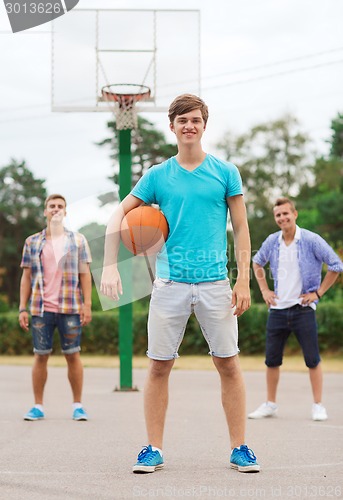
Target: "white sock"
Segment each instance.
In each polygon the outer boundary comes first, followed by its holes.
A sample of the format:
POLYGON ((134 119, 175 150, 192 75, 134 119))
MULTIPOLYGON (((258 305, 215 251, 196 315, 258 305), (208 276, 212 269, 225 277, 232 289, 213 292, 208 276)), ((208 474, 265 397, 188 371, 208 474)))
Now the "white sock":
POLYGON ((154 446, 150 447, 152 448, 152 451, 158 451, 160 453, 161 457, 163 457, 163 453, 162 450, 156 447, 152 447, 154 446))
MULTIPOLYGON (((239 450, 240 448, 240 446, 236 447, 235 448, 231 450, 231 454, 235 449, 239 450)), ((244 445, 244 444, 245 443, 241 444, 244 445)))
POLYGON ((44 412, 43 405, 39 404, 35 404, 34 407, 42 412, 44 412))
POLYGON ((276 409, 277 408, 277 404, 275 402, 267 401, 267 405, 271 407, 272 409, 276 409))
POLYGON ((72 406, 73 406, 73 410, 79 409, 83 407, 82 403, 78 402, 74 402, 72 406))

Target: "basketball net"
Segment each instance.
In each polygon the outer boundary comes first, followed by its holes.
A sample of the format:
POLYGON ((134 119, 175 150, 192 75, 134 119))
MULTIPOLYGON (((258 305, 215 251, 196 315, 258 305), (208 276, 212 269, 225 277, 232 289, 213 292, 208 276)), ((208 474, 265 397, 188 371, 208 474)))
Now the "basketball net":
POLYGON ((114 112, 116 120, 116 126, 117 130, 137 129, 138 125, 138 122, 136 106, 137 99, 135 99, 135 96, 131 96, 128 98, 122 99, 119 101, 114 103, 114 112))
POLYGON ((116 122, 116 130, 136 129, 138 125, 136 103, 150 97, 150 88, 144 85, 128 84, 116 84, 112 85, 108 85, 102 88, 102 99, 110 104, 115 116, 116 122))

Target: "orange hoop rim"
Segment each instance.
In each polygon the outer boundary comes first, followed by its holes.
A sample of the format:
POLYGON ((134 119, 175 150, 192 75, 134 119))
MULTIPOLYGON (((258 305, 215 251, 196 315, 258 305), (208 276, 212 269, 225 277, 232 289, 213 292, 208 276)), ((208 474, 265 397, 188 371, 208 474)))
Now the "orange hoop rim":
POLYGON ((112 84, 102 87, 101 92, 102 97, 104 101, 123 103, 138 102, 145 99, 149 98, 151 94, 151 90, 148 86, 140 84, 125 84, 112 84), (120 90, 124 87, 128 87, 129 91, 126 90, 122 92, 120 90))

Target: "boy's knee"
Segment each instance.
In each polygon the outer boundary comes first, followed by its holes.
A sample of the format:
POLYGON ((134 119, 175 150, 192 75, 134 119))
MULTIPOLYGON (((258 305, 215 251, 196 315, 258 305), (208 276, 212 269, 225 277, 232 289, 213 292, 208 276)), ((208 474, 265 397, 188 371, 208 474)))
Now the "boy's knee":
POLYGON ((240 366, 238 362, 238 357, 236 356, 229 357, 223 358, 213 356, 212 358, 215 365, 220 375, 228 377, 233 377, 237 375, 238 373, 240 376, 241 371, 240 366))
POLYGON ((151 359, 149 370, 150 376, 158 378, 161 377, 168 376, 171 370, 174 363, 174 360, 167 360, 165 361, 155 360, 151 359))
POLYGON ((310 359, 305 359, 305 363, 308 368, 311 369, 316 369, 320 362, 320 360, 314 359, 316 360, 310 359))

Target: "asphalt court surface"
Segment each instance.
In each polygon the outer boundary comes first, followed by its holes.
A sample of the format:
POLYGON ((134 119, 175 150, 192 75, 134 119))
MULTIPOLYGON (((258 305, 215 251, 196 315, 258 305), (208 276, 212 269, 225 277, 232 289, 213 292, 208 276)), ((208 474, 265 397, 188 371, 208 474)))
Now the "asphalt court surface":
MULTIPOLYGON (((164 444, 165 468, 153 474, 143 475, 132 475, 131 468, 142 446, 146 444, 143 411, 143 388, 146 370, 134 370, 134 383, 140 390, 136 392, 113 392, 119 380, 119 369, 85 368, 84 403, 90 417, 89 422, 74 422, 71 418, 71 397, 66 368, 49 368, 45 400, 46 420, 31 422, 23 421, 22 416, 32 406, 31 367, 0 366, 1 405, 0 410, 0 499, 24 500, 70 499, 75 500, 141 498, 179 498, 328 499, 343 498, 343 376, 339 373, 324 374, 324 401, 330 418, 325 422, 312 422, 310 415, 312 402, 308 375, 304 373, 282 373, 279 390, 279 417, 260 420, 247 420, 247 444, 254 450, 262 469, 258 474, 243 474, 229 468, 229 443, 225 419, 220 400, 219 376, 215 371, 189 371, 174 369, 170 381, 170 397, 164 444)), ((247 412, 254 410, 265 398, 265 373, 246 371, 244 375, 247 391, 247 412)))

